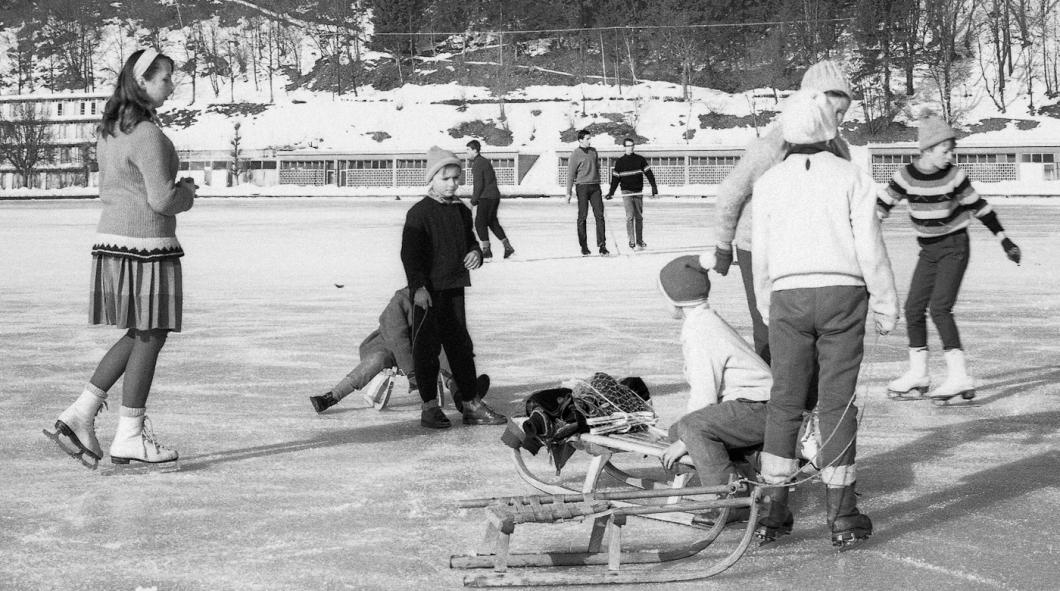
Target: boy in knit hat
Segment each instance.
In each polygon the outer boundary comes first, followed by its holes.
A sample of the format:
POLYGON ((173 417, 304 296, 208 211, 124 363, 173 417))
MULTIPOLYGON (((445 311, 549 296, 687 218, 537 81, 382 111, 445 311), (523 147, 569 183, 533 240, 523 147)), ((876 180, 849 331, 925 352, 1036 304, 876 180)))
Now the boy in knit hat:
POLYGON ((977 194, 963 169, 953 164, 956 133, 942 118, 932 116, 922 120, 918 130, 919 158, 896 172, 878 200, 880 218, 885 218, 898 201, 907 200, 910 218, 921 249, 905 305, 909 350, 909 370, 888 384, 890 397, 900 400, 920 398, 929 387, 926 313, 928 309, 941 338, 947 369, 946 380, 928 395, 938 402, 944 402, 957 396, 971 400, 975 395, 975 381, 967 372, 963 348, 952 312, 969 258, 969 240, 967 230, 973 216, 980 220, 998 239, 1007 257, 1018 265, 1022 252, 1006 235, 991 206, 977 194))
POLYGON ((477 390, 473 346, 466 324, 464 289, 470 285, 470 271, 482 265, 480 246, 475 238, 470 210, 456 196, 462 169, 462 161, 451 152, 435 146, 428 150, 426 177, 428 194, 408 210, 402 236, 401 259, 413 300, 413 360, 422 402, 421 425, 428 428, 448 428, 451 424, 440 408, 437 396, 438 356, 443 347, 450 364, 455 381, 463 397, 462 414, 464 424, 505 424, 506 418, 488 407, 477 390))
MULTIPOLYGON (((676 258, 662 268, 658 280, 659 289, 672 309, 675 318, 683 319, 681 335, 685 377, 691 389, 685 415, 669 429, 674 442, 663 454, 663 463, 670 470, 684 454, 691 456, 702 486, 726 484, 737 471, 729 451, 761 445, 763 441, 766 411, 772 380, 769 368, 748 343, 708 305, 710 281, 697 256, 687 255, 676 258)), ((696 517, 696 523, 713 523, 716 513, 708 513, 696 517)), ((730 520, 747 517, 731 512, 730 520)))
POLYGON ((875 185, 867 174, 829 149, 837 127, 835 113, 823 92, 802 90, 788 99, 782 117, 782 135, 790 147, 784 160, 764 174, 754 186, 753 243, 754 275, 758 309, 768 327, 774 379, 767 411, 761 475, 767 483, 768 513, 759 523, 758 535, 765 542, 791 530, 793 519, 787 507, 787 482, 797 470, 796 443, 813 377, 814 359, 820 364, 817 407, 820 431, 825 437, 820 453, 821 477, 826 486, 827 517, 833 544, 841 546, 858 542, 872 534, 872 521, 857 510, 855 492, 856 409, 853 402, 863 351, 866 315, 871 309, 880 335, 892 330, 898 314, 893 275, 875 211, 875 185))
MULTIPOLYGON (((752 321, 755 350, 768 364, 771 360, 767 329, 757 310, 754 292, 751 228, 751 201, 753 184, 769 169, 781 161, 785 154, 785 144, 779 124, 774 123, 757 139, 750 144, 736 166, 718 187, 717 195, 715 231, 717 238, 713 254, 703 253, 701 263, 723 276, 727 274, 736 254, 752 321)), ((827 60, 812 65, 805 73, 801 83, 801 89, 824 92, 835 117, 838 127, 851 103, 852 92, 846 76, 835 62, 827 60)), ((837 135, 828 141, 830 151, 850 161, 850 150, 846 142, 837 135)))

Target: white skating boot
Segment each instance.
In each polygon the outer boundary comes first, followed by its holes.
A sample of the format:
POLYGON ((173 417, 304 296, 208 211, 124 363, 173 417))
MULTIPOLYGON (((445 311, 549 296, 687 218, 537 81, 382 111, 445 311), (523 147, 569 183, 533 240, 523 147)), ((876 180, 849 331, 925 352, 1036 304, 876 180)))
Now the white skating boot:
POLYGON ((89 383, 75 402, 65 409, 59 416, 55 424, 55 433, 44 432, 51 438, 65 451, 74 457, 84 454, 97 461, 102 458, 103 453, 95 432, 95 417, 106 404, 107 393, 89 383))
POLYGON ((909 369, 902 376, 888 383, 888 397, 897 400, 910 400, 921 399, 930 387, 930 379, 927 366, 928 360, 928 350, 924 348, 909 348, 909 369))
POLYGON ((959 349, 953 349, 943 352, 947 367, 947 376, 944 382, 937 388, 927 394, 936 404, 945 405, 952 399, 959 396, 966 401, 975 398, 975 379, 967 374, 966 363, 963 351, 959 349))
POLYGON ((173 462, 178 459, 178 453, 174 450, 162 446, 156 439, 145 414, 137 416, 126 416, 131 412, 142 412, 143 409, 128 409, 123 407, 113 442, 109 448, 112 464, 128 464, 132 461, 151 464, 173 462))

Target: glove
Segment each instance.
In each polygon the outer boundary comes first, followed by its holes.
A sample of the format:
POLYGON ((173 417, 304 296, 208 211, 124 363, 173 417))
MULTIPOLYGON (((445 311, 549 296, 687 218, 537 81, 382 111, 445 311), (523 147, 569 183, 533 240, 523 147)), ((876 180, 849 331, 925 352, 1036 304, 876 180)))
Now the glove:
POLYGON ((714 271, 723 276, 726 276, 733 261, 733 253, 732 249, 727 249, 719 247, 716 247, 715 252, 715 258, 714 271))
POLYGON ((429 308, 432 304, 432 300, 428 291, 423 287, 419 287, 416 291, 413 298, 414 304, 418 307, 425 309, 429 308))
POLYGON ((613 199, 613 193, 610 193, 605 196, 605 200, 609 200, 613 199))
POLYGON ((1021 249, 1007 237, 1000 242, 1008 259, 1019 265, 1021 258, 1021 249))
POLYGON ((896 317, 886 314, 874 313, 874 322, 877 333, 884 336, 894 330, 897 321, 896 317))

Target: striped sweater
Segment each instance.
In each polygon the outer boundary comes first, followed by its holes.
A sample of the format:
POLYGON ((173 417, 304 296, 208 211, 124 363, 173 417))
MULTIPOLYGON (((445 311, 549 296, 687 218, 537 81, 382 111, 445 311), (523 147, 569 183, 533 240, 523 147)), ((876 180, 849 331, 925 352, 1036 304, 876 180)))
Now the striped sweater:
POLYGON ((950 234, 966 229, 974 215, 995 234, 1002 232, 1002 227, 991 207, 974 189, 964 170, 952 164, 933 173, 924 173, 911 163, 896 171, 892 179, 878 195, 877 206, 879 218, 886 218, 894 206, 901 200, 906 200, 912 225, 918 237, 931 238, 950 234))
POLYGON ((183 250, 176 236, 176 214, 191 209, 195 196, 186 186, 175 183, 180 163, 173 145, 154 122, 142 121, 128 134, 117 131, 115 136, 101 135, 96 147, 100 171, 100 198, 102 209, 92 253, 144 260, 152 260, 183 256, 183 250))

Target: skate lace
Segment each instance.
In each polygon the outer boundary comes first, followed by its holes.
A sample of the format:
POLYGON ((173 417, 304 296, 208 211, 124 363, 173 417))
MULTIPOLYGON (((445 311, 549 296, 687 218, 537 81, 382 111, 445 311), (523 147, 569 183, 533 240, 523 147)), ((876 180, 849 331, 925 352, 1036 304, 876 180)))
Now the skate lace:
POLYGON ((145 444, 150 444, 154 446, 157 453, 164 449, 169 449, 162 445, 158 440, 153 430, 153 425, 148 417, 145 414, 142 430, 142 437, 145 444))

